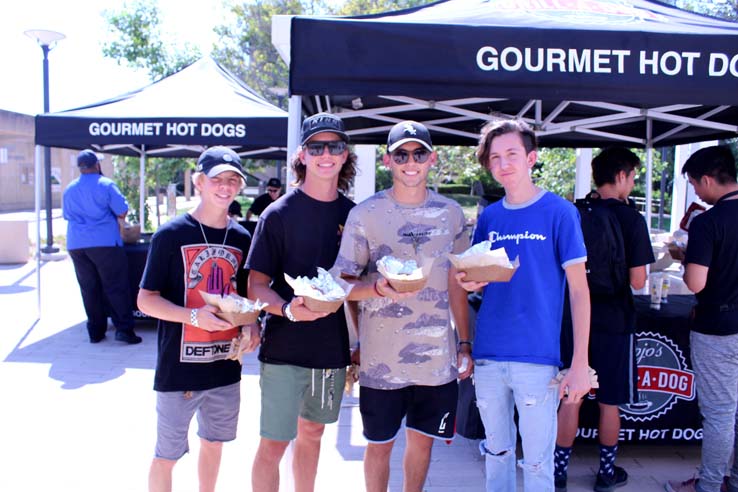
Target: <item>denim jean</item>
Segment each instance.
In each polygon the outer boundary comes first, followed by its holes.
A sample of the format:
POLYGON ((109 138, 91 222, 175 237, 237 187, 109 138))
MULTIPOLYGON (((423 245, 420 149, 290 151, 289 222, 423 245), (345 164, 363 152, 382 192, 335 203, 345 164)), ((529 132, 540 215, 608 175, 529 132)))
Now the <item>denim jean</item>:
POLYGON ((737 414, 738 406, 738 335, 719 336, 690 332, 690 343, 692 363, 694 369, 698 402, 703 421, 703 434, 701 464, 698 483, 695 489, 699 492, 718 492, 729 465, 732 465, 729 490, 738 490, 738 464, 729 461, 733 452, 738 450, 735 431, 738 420, 737 414))
POLYGON ((485 456, 486 492, 516 492, 516 450, 517 430, 514 420, 514 410, 517 406, 524 458, 517 463, 523 470, 524 492, 554 492, 554 473, 553 458, 557 427, 558 386, 550 384, 557 372, 557 367, 530 363, 483 360, 476 360, 474 377, 478 408, 485 428, 486 439, 480 443, 480 451, 485 456))

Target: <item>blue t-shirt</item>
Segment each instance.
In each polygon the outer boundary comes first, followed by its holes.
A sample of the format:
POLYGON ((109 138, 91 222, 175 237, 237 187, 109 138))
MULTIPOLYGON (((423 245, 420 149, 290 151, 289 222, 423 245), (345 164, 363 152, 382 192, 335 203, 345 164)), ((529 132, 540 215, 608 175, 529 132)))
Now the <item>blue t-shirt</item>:
POLYGON ((530 201, 522 204, 510 204, 503 199, 487 207, 480 216, 473 239, 474 244, 491 239, 493 249, 504 247, 510 259, 518 258, 521 265, 508 283, 490 283, 484 290, 482 304, 478 314, 473 354, 475 359, 524 362, 558 366, 560 362, 560 334, 565 282, 565 267, 586 261, 586 252, 578 213, 574 205, 551 193, 543 190, 530 201))
POLYGON ((117 217, 128 210, 128 203, 113 181, 98 174, 83 174, 68 186, 63 195, 63 217, 68 221, 67 236, 67 250, 94 247, 122 246, 122 242, 117 217))

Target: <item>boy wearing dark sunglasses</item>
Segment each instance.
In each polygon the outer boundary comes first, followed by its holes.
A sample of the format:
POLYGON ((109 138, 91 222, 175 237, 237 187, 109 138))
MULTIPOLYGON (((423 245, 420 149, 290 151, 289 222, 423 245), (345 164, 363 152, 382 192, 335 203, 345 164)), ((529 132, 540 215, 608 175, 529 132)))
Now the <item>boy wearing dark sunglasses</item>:
POLYGON ((261 404, 260 443, 252 467, 252 490, 256 492, 276 490, 279 486, 279 464, 289 442, 295 438, 293 468, 297 490, 313 491, 324 425, 337 421, 344 386, 346 367, 350 364, 348 334, 343 307, 335 313, 313 312, 304 305, 302 297, 295 297, 292 288, 285 282, 285 275, 315 277, 319 266, 328 270, 335 262, 346 218, 354 203, 342 194, 347 192, 355 173, 356 157, 348 148, 348 136, 341 121, 336 115, 322 113, 306 118, 302 125, 301 144, 291 164, 298 186, 270 205, 259 218, 247 263, 249 270, 249 297, 267 302, 264 332, 259 357, 261 364, 261 404))
POLYGON ((364 458, 365 483, 367 492, 385 492, 388 486, 391 450, 404 418, 406 422, 406 447, 404 459, 404 492, 420 492, 426 479, 434 439, 448 440, 453 438, 457 400, 457 378, 467 378, 471 372, 470 345, 468 339, 468 308, 465 293, 454 279, 446 253, 459 253, 467 248, 469 241, 463 213, 459 204, 427 189, 427 175, 437 158, 427 127, 413 121, 405 121, 394 126, 389 133, 387 151, 383 161, 392 174, 394 186, 376 194, 354 208, 349 215, 336 267, 346 279, 355 284, 349 298, 360 302, 358 325, 360 344, 360 406, 365 438, 369 441, 364 458), (409 293, 398 293, 377 272, 376 262, 387 254, 403 260, 434 261, 423 290, 409 293), (452 323, 452 314, 458 331, 459 344, 452 323), (457 370, 466 359, 466 369, 457 370))

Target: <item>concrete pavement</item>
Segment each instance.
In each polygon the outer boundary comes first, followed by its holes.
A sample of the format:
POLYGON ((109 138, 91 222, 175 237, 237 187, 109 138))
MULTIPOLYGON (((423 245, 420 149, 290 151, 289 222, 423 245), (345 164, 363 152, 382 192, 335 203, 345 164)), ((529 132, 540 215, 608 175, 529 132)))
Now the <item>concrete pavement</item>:
MULTIPOLYGON (((2 384, 2 403, 0 407, 0 492, 47 492, 59 490, 81 492, 137 492, 146 490, 147 475, 155 438, 155 396, 152 389, 156 347, 155 325, 144 322, 136 327, 144 342, 133 347, 112 340, 112 328, 106 340, 94 346, 87 341, 82 304, 70 259, 41 264, 41 316, 37 316, 37 290, 35 264, 0 265, 0 312, 4 321, 0 333, 0 380, 2 384)), ((365 448, 356 394, 344 399, 339 424, 326 427, 316 491, 363 491, 362 455, 365 448)), ((258 367, 253 354, 244 360, 239 438, 225 446, 218 491, 250 491, 251 465, 258 441, 259 404, 258 367)), ((659 447, 623 447, 618 463, 630 472, 631 482, 619 490, 637 492, 662 491, 665 480, 689 478, 694 472, 699 460, 699 446, 659 447)), ((452 444, 436 443, 425 492, 482 492, 484 479, 483 462, 477 451, 477 442, 458 437, 452 444)), ((570 469, 569 492, 591 491, 598 460, 596 447, 585 445, 575 448, 570 469)), ((184 492, 197 491, 196 460, 198 443, 193 422, 190 439, 191 451, 175 468, 174 490, 184 492)), ((405 442, 401 438, 393 455, 390 492, 401 491, 401 449, 405 442)), ((283 479, 282 492, 290 489, 288 481, 283 479)))

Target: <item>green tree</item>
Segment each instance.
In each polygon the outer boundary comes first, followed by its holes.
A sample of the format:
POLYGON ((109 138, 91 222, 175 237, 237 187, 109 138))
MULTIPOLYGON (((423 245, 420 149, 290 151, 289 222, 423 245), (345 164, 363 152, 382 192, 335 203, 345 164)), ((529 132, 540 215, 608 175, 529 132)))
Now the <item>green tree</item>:
POLYGON ((409 8, 427 4, 431 2, 425 0, 347 0, 344 4, 332 9, 332 13, 339 15, 364 15, 381 13, 409 8))
POLYGON ((574 194, 574 187, 576 175, 576 153, 574 149, 568 148, 543 148, 539 150, 538 160, 532 171, 532 176, 535 183, 539 186, 563 197, 571 199, 574 194))
POLYGON ((738 3, 734 0, 713 0, 709 1, 691 0, 665 0, 665 2, 679 8, 707 15, 728 20, 738 20, 738 3))
POLYGON ((323 0, 265 0, 258 2, 245 2, 233 4, 230 8, 229 22, 215 28, 219 41, 212 54, 216 60, 235 74, 259 94, 274 104, 286 109, 287 101, 285 97, 289 75, 287 66, 279 55, 271 40, 271 25, 273 15, 310 15, 327 13, 323 0))
POLYGON ((103 45, 103 55, 136 69, 146 69, 151 80, 161 79, 178 71, 201 57, 200 51, 189 43, 172 48, 167 46, 161 39, 161 24, 159 18, 159 10, 154 0, 134 0, 130 3, 126 3, 118 10, 106 10, 103 15, 108 25, 108 33, 111 39, 103 45))
MULTIPOLYGON (((162 40, 158 6, 154 0, 135 0, 130 3, 125 3, 119 10, 109 10, 104 12, 110 38, 103 46, 104 55, 130 67, 146 70, 151 81, 171 75, 197 60, 201 56, 198 49, 189 44, 169 46, 162 40)), ((139 201, 140 195, 138 174, 139 166, 139 159, 135 157, 118 157, 114 169, 114 178, 129 203, 131 220, 140 221, 139 201)), ((155 192, 162 186, 180 179, 185 168, 195 165, 186 159, 178 159, 148 158, 146 166, 146 188, 155 192)), ((147 219, 144 225, 144 230, 152 230, 152 215, 148 209, 145 215, 147 219)))

